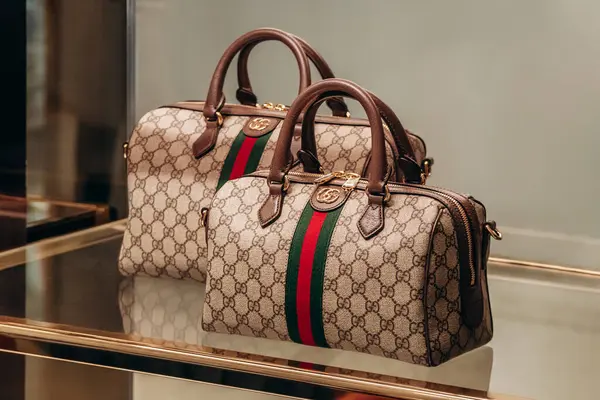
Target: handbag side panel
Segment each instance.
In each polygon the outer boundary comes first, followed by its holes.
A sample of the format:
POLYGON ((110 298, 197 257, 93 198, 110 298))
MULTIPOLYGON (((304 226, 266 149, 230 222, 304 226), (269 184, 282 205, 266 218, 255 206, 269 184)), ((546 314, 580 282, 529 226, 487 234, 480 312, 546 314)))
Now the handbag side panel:
POLYGON ((128 177, 129 216, 119 259, 119 269, 123 275, 144 275, 156 277, 162 276, 179 279, 191 279, 201 281, 205 280, 206 248, 203 231, 200 225, 202 208, 209 206, 216 189, 220 171, 234 139, 248 118, 235 116, 226 118, 220 132, 215 149, 197 161, 192 154, 192 145, 205 128, 205 120, 200 112, 173 108, 160 108, 147 113, 139 122, 131 135, 127 165, 128 177))

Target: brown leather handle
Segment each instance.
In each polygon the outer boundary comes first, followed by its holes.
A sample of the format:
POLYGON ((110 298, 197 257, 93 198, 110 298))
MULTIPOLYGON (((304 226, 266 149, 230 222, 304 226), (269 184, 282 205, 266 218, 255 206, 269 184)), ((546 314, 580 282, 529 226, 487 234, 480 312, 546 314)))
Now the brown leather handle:
MULTIPOLYGON (((238 88, 236 92, 236 98, 241 104, 248 105, 254 105, 258 103, 257 96, 253 91, 248 72, 248 61, 251 52, 259 42, 255 42, 245 46, 241 51, 238 58, 237 70, 238 84, 238 88)), ((309 59, 315 66, 323 79, 334 78, 334 74, 332 70, 321 54, 316 51, 312 46, 303 39, 297 36, 290 34, 299 42, 309 59)), ((343 98, 332 98, 327 100, 327 106, 332 110, 332 115, 340 117, 347 117, 349 114, 348 108, 343 98)))
MULTIPOLYGON (((335 96, 344 95, 353 98, 359 102, 365 110, 371 126, 372 157, 368 167, 368 176, 369 182, 367 188, 370 195, 383 198, 385 191, 385 178, 387 167, 384 130, 379 111, 372 97, 363 89, 351 81, 335 78, 321 81, 312 85, 298 96, 291 106, 283 123, 273 158, 269 177, 271 185, 275 190, 273 184, 280 185, 284 184, 285 175, 290 167, 289 154, 294 132, 294 128, 303 110, 318 101, 320 96, 328 95, 335 96)), ((310 130, 306 132, 303 128, 302 137, 302 142, 315 143, 314 131, 310 130)), ((305 115, 303 119, 303 126, 314 125, 314 112, 311 116, 305 115)))
POLYGON ((233 59, 238 52, 247 46, 257 42, 269 40, 276 40, 281 42, 290 48, 297 60, 300 72, 299 92, 301 92, 310 85, 310 69, 307 56, 303 49, 301 44, 291 35, 283 31, 272 28, 261 28, 249 32, 241 36, 232 43, 225 51, 218 63, 212 78, 203 111, 203 113, 207 121, 217 121, 219 117, 217 113, 225 102, 225 97, 223 93, 224 82, 227 71, 233 59))
MULTIPOLYGON (((397 116, 390 107, 377 96, 371 92, 365 89, 374 101, 381 117, 388 127, 393 138, 400 157, 407 158, 411 160, 415 160, 414 150, 408 137, 405 129, 397 116)), ((302 127, 302 132, 306 132, 306 136, 307 140, 302 141, 302 150, 316 157, 316 143, 310 139, 315 137, 314 132, 314 126, 311 122, 302 127)), ((318 98, 305 112, 303 118, 310 121, 314 121, 317 111, 323 100, 325 100, 326 96, 331 95, 326 93, 318 98)))

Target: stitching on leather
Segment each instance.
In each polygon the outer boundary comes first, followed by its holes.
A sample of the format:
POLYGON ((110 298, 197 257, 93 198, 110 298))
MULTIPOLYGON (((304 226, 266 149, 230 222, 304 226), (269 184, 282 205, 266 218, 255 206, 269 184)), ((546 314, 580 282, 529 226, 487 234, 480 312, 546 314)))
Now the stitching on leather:
POLYGON ((365 233, 363 228, 362 225, 363 218, 364 218, 367 211, 368 211, 369 206, 367 203, 367 207, 363 213, 360 219, 359 218, 358 227, 359 231, 363 237, 364 238, 368 237, 367 236, 365 233))
POLYGON ((367 204, 367 207, 363 213, 359 221, 358 226, 360 232, 366 240, 370 238, 370 235, 366 232, 364 227, 363 226, 363 218, 364 220, 366 214, 368 213, 371 208, 371 204, 367 204))
POLYGON ((384 220, 385 216, 384 215, 384 211, 385 203, 378 206, 379 212, 379 221, 380 223, 376 230, 372 233, 372 236, 374 236, 380 232, 382 230, 383 230, 385 222, 384 220))
POLYGON ((263 204, 259 210, 259 220, 262 226, 268 225, 270 223, 280 214, 279 209, 280 196, 276 195, 269 195, 268 199, 263 204), (270 216, 270 217, 265 220, 262 217, 262 211, 264 207, 268 204, 269 199, 270 199, 275 197, 274 202, 274 209, 277 211, 270 216))
POLYGON ((371 231, 367 233, 363 225, 363 219, 367 213, 371 209, 372 205, 368 204, 367 208, 359 220, 358 225, 359 232, 362 234, 364 238, 368 240, 380 232, 384 227, 384 205, 376 205, 378 208, 378 215, 380 223, 376 228, 371 231))
POLYGON ((280 201, 282 196, 280 195, 277 196, 273 195, 271 196, 275 198, 274 208, 275 212, 273 214, 267 221, 267 223, 271 223, 273 221, 279 216, 280 212, 280 201))

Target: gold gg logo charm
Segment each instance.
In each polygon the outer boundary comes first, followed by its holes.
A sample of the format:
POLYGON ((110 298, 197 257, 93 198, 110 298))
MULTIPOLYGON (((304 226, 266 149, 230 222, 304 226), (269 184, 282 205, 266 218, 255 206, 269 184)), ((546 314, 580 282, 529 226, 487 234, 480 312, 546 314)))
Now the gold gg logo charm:
POLYGON ((253 130, 257 130, 260 131, 266 129, 269 125, 270 127, 270 120, 265 118, 255 118, 249 123, 248 127, 253 130))
POLYGON ((327 204, 330 204, 336 201, 339 197, 341 192, 339 189, 333 188, 323 188, 318 191, 318 192, 316 197, 317 201, 327 204))

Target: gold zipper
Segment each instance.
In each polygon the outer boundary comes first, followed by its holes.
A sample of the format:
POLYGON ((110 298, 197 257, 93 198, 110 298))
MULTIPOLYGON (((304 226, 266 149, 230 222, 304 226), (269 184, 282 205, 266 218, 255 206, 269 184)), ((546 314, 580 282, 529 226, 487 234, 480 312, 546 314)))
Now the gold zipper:
MULTIPOLYGON (((312 182, 318 185, 326 183, 334 179, 339 178, 344 178, 346 173, 343 171, 335 171, 321 176, 312 182)), ((295 172, 290 172, 290 174, 294 174, 295 175, 299 173, 295 172)))
MULTIPOLYGON (((424 194, 433 192, 439 195, 453 203, 459 211, 463 223, 465 227, 467 241, 468 247, 470 279, 470 285, 474 287, 476 274, 473 258, 473 241, 468 217, 466 212, 460 202, 438 188, 428 186, 424 189, 411 184, 387 184, 388 188, 404 189, 409 188, 420 192, 424 194)), ((359 174, 348 173, 341 171, 336 171, 325 175, 303 172, 290 171, 287 175, 303 178, 312 178, 312 183, 319 184, 330 182, 337 178, 346 179, 342 186, 349 182, 348 174, 358 175, 359 174)), ((369 183, 364 179, 360 178, 352 181, 353 189, 357 187, 359 183, 369 183)))
POLYGON ((261 105, 257 104, 258 108, 262 108, 270 110, 282 111, 286 111, 290 108, 285 105, 280 103, 276 104, 275 104, 271 102, 266 102, 268 103, 264 103, 261 105))
POLYGON ((346 191, 351 191, 355 189, 358 185, 361 179, 360 175, 355 173, 342 171, 334 171, 318 178, 313 181, 314 184, 321 185, 326 183, 334 179, 345 179, 345 181, 342 185, 342 188, 346 191))

